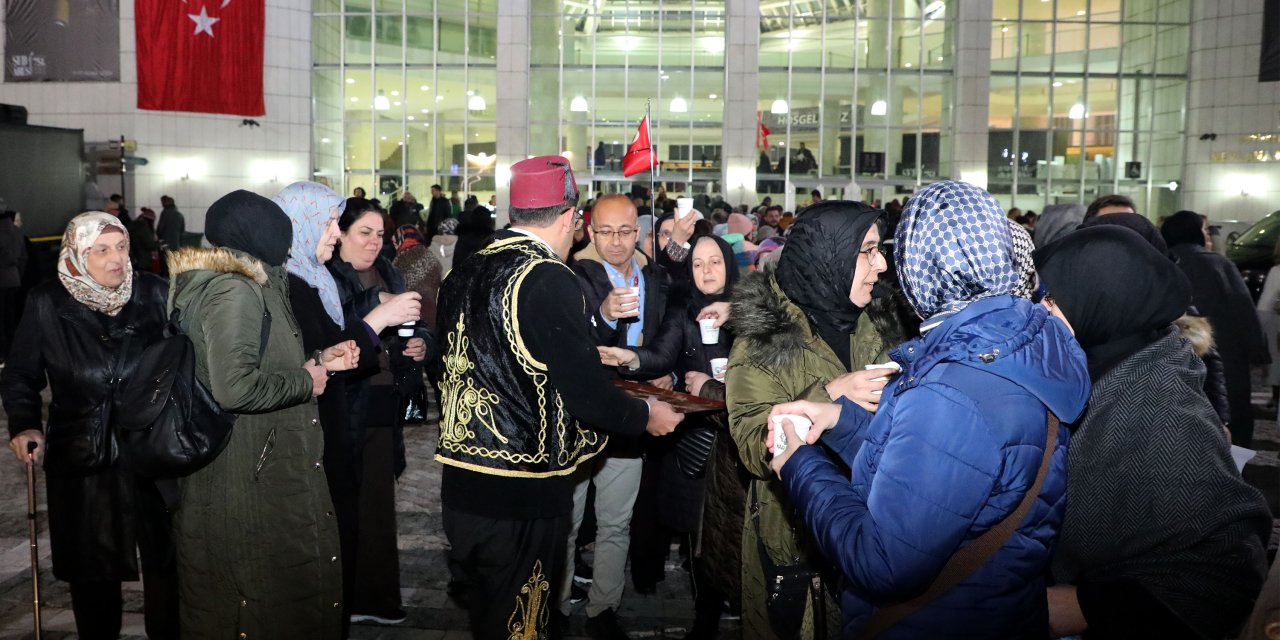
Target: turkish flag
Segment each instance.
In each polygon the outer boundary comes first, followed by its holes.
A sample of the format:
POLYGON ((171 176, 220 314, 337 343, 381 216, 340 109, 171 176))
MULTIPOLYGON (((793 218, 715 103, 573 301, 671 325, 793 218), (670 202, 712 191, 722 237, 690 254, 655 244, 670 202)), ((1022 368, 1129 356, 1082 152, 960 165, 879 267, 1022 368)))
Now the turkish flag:
POLYGON ((768 148, 768 136, 771 134, 771 130, 764 124, 761 113, 757 112, 758 127, 757 131, 756 148, 764 150, 768 148))
POLYGON ((629 177, 657 165, 656 153, 651 147, 648 119, 646 115, 640 124, 635 138, 628 148, 622 160, 624 177, 629 177))
POLYGON ((142 109, 254 116, 265 115, 263 84, 264 0, 136 0, 135 10, 138 88, 138 107, 142 109))

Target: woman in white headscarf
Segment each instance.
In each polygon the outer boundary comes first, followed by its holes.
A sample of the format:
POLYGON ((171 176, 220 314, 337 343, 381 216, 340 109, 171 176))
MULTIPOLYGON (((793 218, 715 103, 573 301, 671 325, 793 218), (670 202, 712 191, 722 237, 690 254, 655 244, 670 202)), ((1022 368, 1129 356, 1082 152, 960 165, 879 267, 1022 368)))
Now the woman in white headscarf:
POLYGON ((48 511, 54 577, 69 583, 77 630, 81 638, 117 638, 121 629, 121 582, 139 580, 139 550, 144 581, 146 634, 152 638, 178 638, 177 588, 169 516, 154 482, 136 477, 117 457, 112 415, 129 407, 112 407, 113 382, 129 377, 146 346, 163 339, 168 282, 152 274, 135 272, 129 259, 129 234, 117 216, 91 211, 73 218, 65 231, 57 266, 58 278, 32 290, 14 342, 23 347, 12 351, 0 376, 0 396, 9 419, 10 448, 26 464, 43 463, 47 484, 48 511), (42 423, 42 392, 47 385, 52 393, 47 422, 42 423))

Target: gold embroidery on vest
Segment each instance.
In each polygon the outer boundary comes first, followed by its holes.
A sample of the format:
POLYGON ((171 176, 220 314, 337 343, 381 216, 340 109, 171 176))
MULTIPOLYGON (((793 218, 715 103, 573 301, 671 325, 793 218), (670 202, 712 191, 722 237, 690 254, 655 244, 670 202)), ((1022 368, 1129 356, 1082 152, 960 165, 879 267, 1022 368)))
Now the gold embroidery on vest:
POLYGON ((440 424, 441 439, 447 444, 460 443, 476 436, 469 428, 474 422, 478 422, 494 434, 505 444, 508 440, 494 425, 493 406, 499 403, 498 397, 488 390, 476 387, 473 380, 466 374, 475 367, 467 355, 469 340, 465 334, 465 319, 460 315, 455 330, 448 335, 448 348, 442 360, 445 367, 445 376, 441 383, 443 400, 442 417, 440 424))
POLYGON ((516 607, 509 619, 509 633, 508 640, 538 640, 541 636, 539 630, 547 625, 549 613, 546 607, 547 597, 550 590, 550 585, 543 573, 541 561, 537 560, 534 565, 533 572, 529 579, 521 588, 520 593, 516 598, 516 607))

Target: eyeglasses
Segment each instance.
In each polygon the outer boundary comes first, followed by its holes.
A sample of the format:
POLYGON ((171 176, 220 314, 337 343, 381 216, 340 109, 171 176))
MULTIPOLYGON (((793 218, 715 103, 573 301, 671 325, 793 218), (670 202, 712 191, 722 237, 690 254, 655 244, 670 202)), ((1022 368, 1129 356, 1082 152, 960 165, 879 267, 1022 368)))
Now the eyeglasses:
POLYGON ((871 260, 878 256, 883 258, 884 254, 879 244, 857 252, 869 260, 871 260))
POLYGON ((574 230, 576 231, 582 228, 584 221, 585 212, 582 210, 577 210, 574 217, 573 221, 574 225, 574 230))
POLYGON ((604 241, 610 241, 615 235, 620 239, 625 241, 630 239, 636 235, 638 229, 625 227, 614 230, 610 228, 602 229, 597 229, 593 227, 592 232, 604 241))

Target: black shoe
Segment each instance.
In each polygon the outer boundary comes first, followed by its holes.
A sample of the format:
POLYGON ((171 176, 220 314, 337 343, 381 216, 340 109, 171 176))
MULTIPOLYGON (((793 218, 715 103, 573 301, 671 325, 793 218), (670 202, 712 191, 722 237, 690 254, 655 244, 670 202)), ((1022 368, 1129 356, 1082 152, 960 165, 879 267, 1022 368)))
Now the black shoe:
POLYGON ((593 617, 589 617, 585 626, 586 633, 593 640, 629 640, 629 636, 625 633, 619 625, 614 610, 608 609, 593 617))
POLYGON ((557 609, 552 608, 549 624, 547 629, 550 640, 563 640, 569 633, 569 616, 562 613, 557 609))
POLYGON ((353 614, 349 617, 352 623, 369 622, 380 625, 397 625, 404 622, 407 618, 407 614, 402 609, 396 609, 379 613, 353 614))

